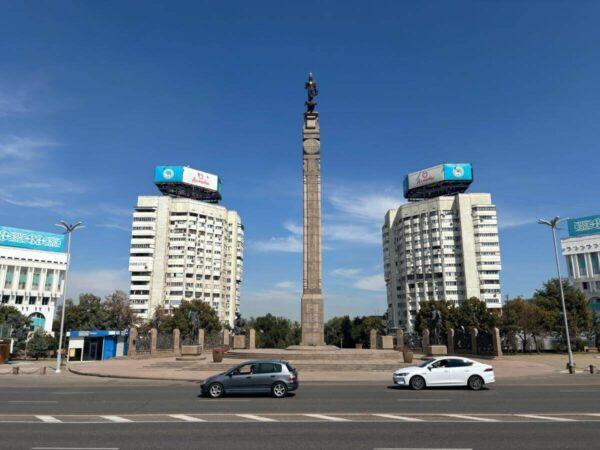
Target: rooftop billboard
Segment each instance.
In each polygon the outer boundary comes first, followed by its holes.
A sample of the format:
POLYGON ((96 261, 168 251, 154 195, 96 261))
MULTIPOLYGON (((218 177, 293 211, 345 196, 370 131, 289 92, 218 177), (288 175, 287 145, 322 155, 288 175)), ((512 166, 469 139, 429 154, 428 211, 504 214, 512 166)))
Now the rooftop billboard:
POLYGON ((217 175, 212 174, 200 171, 184 166, 157 166, 155 170, 155 183, 178 183, 202 188, 219 193, 220 181, 217 175))
POLYGON ((472 169, 471 164, 442 164, 416 172, 408 174, 407 179, 407 188, 412 189, 420 187, 445 181, 472 181, 472 169))
POLYGON ((585 235, 596 234, 600 234, 600 215, 595 215, 579 218, 569 219, 567 222, 569 235, 573 237, 585 235))
POLYGON ((65 252, 65 235, 52 233, 43 232, 0 226, 0 246, 13 247, 45 251, 61 252, 65 252))

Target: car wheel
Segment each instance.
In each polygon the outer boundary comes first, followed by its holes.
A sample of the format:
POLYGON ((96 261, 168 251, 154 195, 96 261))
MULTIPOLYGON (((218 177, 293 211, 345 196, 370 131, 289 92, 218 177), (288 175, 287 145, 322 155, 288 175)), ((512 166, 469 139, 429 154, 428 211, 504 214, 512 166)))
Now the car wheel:
POLYGON ((287 392, 287 387, 284 383, 278 382, 279 383, 275 383, 272 387, 272 393, 273 397, 278 398, 282 398, 286 396, 287 392))
POLYGON ((476 391, 482 389, 484 383, 483 379, 479 376, 475 375, 470 377, 467 384, 470 389, 476 391))
POLYGON ((222 384, 220 383, 214 383, 210 385, 208 389, 208 393, 211 398, 218 398, 223 396, 224 392, 224 388, 222 384))
POLYGON ((410 387, 415 390, 420 390, 424 388, 426 384, 424 378, 420 376, 415 376, 411 378, 410 383, 410 387))

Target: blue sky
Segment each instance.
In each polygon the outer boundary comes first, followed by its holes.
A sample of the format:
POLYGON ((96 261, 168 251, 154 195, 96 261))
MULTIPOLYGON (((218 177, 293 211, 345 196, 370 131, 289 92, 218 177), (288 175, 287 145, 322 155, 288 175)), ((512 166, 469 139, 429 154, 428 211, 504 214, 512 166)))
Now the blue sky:
POLYGON ((245 275, 242 292, 242 311, 246 316, 272 312, 298 318, 301 278, 301 157, 300 136, 306 72, 313 71, 320 87, 319 107, 322 132, 325 251, 324 276, 327 315, 383 313, 386 304, 382 273, 380 230, 385 210, 401 203, 404 173, 444 162, 473 162, 476 180, 470 191, 491 193, 500 213, 503 294, 528 295, 554 273, 549 231, 534 223, 538 217, 590 215, 599 212, 600 118, 600 4, 593 2, 309 2, 37 2, 25 1, 0 4, 0 219, 0 224, 50 231, 58 219, 82 220, 87 224, 74 241, 72 292, 88 290, 102 294, 114 288, 129 289, 127 268, 131 214, 137 195, 157 193, 151 181, 155 164, 186 164, 222 176, 224 205, 239 212, 246 227, 245 275))

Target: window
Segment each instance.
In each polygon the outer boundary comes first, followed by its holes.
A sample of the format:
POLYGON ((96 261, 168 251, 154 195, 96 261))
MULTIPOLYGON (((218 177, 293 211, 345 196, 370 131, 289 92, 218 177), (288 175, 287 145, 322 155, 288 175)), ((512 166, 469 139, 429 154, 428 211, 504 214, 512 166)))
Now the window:
POLYGON ((29 305, 35 305, 36 301, 37 301, 37 297, 30 297, 29 300, 29 305))
POLYGON ((233 375, 248 375, 256 373, 256 364, 246 364, 237 368, 233 370, 233 375))
POLYGON ((593 275, 600 275, 600 252, 596 252, 591 254, 592 267, 593 275))
POLYGON ((9 295, 3 295, 2 298, 2 304, 5 304, 9 302, 9 297, 10 299, 9 295))
POLYGON ((586 263, 585 258, 585 254, 578 254, 577 257, 578 265, 579 269, 579 273, 581 277, 587 277, 586 263))
POLYGON ((472 362, 460 359, 452 359, 450 360, 449 361, 449 366, 447 367, 461 367, 470 366, 473 364, 472 362))
POLYGON ((439 368, 450 367, 450 361, 452 360, 443 359, 441 360, 440 360, 431 365, 432 368, 439 368))
POLYGON ((13 278, 14 276, 14 267, 10 265, 7 269, 6 275, 4 288, 9 289, 12 287, 13 278))
POLYGON ((25 289, 27 278, 27 272, 25 268, 22 268, 20 272, 19 278, 18 289, 25 289))
POLYGON ((39 269, 34 269, 34 271, 32 281, 32 288, 33 290, 37 290, 39 289, 40 281, 40 276, 41 270, 39 269))
POLYGON ((44 305, 45 306, 49 304, 49 298, 47 297, 43 297, 42 300, 42 305, 44 305))
POLYGON ((280 364, 268 363, 260 363, 258 369, 256 373, 277 373, 281 372, 282 367, 280 364))
POLYGON ((23 296, 17 296, 15 300, 15 304, 19 304, 19 305, 23 303, 23 296))

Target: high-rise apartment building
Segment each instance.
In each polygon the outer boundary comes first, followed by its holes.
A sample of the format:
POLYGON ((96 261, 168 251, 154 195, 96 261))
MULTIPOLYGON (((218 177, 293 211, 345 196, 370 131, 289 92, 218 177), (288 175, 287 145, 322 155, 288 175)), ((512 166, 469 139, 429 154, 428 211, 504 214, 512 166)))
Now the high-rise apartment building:
MULTIPOLYGON (((222 206, 193 198, 185 198, 182 191, 179 196, 168 195, 156 196, 139 196, 133 215, 129 269, 131 273, 130 301, 132 307, 139 317, 146 320, 151 319, 158 307, 168 312, 180 305, 182 301, 196 299, 204 301, 214 308, 222 322, 232 325, 239 308, 241 283, 243 271, 243 255, 244 229, 238 214, 222 206)), ((172 178, 175 167, 167 166, 159 168, 172 178)))
POLYGON ((420 303, 431 300, 446 300, 456 304, 471 297, 476 297, 486 302, 488 308, 501 308, 500 275, 501 264, 496 209, 492 203, 490 194, 480 193, 457 193, 453 195, 442 195, 407 203, 387 212, 382 230, 385 281, 387 290, 388 318, 391 327, 412 331, 420 303))

